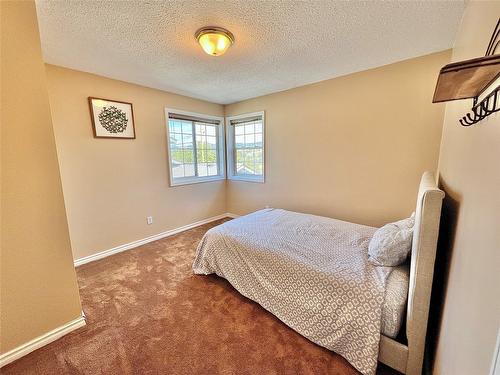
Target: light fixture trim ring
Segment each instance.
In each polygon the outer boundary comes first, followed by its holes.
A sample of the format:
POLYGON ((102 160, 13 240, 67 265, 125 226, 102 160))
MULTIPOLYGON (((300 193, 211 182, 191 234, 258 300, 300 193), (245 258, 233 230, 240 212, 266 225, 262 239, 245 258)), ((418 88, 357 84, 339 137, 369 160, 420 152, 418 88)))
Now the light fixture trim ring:
POLYGON ((198 42, 202 35, 204 35, 210 33, 218 33, 224 35, 230 40, 231 44, 234 44, 235 40, 234 35, 228 30, 221 27, 211 26, 206 26, 208 27, 203 27, 197 30, 195 34, 195 37, 198 42))

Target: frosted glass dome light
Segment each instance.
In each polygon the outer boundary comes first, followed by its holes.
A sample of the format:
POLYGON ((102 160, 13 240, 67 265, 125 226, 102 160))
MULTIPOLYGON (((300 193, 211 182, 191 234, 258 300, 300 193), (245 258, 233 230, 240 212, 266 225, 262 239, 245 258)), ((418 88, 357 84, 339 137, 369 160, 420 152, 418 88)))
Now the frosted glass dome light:
POLYGON ((227 50, 234 42, 234 37, 232 33, 225 29, 217 27, 203 27, 196 32, 195 37, 202 48, 206 53, 212 56, 219 56, 224 54, 227 50))

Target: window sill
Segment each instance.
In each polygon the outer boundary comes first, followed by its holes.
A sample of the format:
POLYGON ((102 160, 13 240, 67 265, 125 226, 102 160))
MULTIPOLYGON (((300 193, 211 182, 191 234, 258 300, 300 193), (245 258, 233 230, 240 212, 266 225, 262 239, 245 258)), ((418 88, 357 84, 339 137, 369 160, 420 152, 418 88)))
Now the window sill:
POLYGON ((253 177, 249 176, 234 175, 227 178, 230 180, 241 181, 257 183, 264 183, 265 181, 264 176, 253 177))
POLYGON ((202 177, 188 178, 184 178, 176 180, 170 182, 170 187, 173 187, 187 185, 202 183, 224 180, 227 178, 224 176, 213 176, 211 177, 202 177))

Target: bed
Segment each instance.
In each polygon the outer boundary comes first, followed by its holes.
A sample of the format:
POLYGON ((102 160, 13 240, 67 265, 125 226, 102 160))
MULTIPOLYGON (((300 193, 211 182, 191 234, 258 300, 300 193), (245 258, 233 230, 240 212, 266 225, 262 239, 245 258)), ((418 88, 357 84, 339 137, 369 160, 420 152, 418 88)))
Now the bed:
POLYGON ((371 375, 375 373, 378 360, 399 371, 413 375, 421 373, 434 262, 441 206, 444 193, 437 188, 433 175, 427 171, 422 177, 418 194, 411 256, 408 264, 397 267, 374 266, 368 260, 367 252, 368 244, 376 228, 323 217, 276 209, 261 210, 225 223, 209 230, 200 242, 192 270, 197 274, 216 274, 227 279, 240 293, 258 303, 292 328, 310 340, 343 356, 362 374, 371 375), (395 340, 406 314, 406 343, 395 340))

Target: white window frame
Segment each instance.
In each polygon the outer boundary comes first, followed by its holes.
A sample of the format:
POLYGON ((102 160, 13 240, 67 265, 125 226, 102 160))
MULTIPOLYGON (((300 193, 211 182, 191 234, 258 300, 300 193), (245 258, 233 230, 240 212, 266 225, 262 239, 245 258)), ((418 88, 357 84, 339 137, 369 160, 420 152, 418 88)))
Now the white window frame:
POLYGON ((265 167, 266 161, 265 138, 265 111, 259 111, 257 112, 247 113, 239 115, 231 116, 226 117, 226 127, 227 149, 227 174, 229 180, 234 180, 263 183, 265 182, 265 167), (258 117, 259 115, 262 119, 262 152, 263 150, 262 160, 263 164, 262 175, 258 175, 254 176, 250 175, 239 175, 235 173, 236 166, 235 165, 235 152, 234 141, 235 143, 234 127, 230 125, 232 120, 239 120, 252 117, 258 117))
MULTIPOLYGON (((224 117, 220 116, 216 116, 193 112, 170 108, 165 108, 165 117, 167 144, 167 153, 170 183, 170 187, 192 184, 208 182, 226 179, 225 156, 224 117), (218 148, 217 152, 218 156, 218 168, 219 174, 216 176, 195 176, 176 178, 174 179, 172 171, 172 164, 170 140, 169 121, 169 114, 183 115, 202 119, 219 121, 217 136, 218 140, 218 148)), ((192 133, 194 137, 193 142, 196 143, 196 134, 192 133)))

